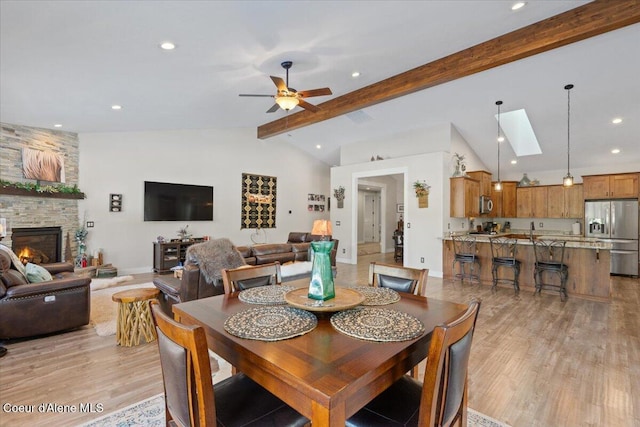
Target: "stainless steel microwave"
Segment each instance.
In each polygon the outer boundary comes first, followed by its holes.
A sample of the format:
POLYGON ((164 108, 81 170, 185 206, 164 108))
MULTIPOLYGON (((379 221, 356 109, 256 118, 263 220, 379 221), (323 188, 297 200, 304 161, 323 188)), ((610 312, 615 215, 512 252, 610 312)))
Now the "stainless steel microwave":
POLYGON ((484 196, 480 196, 480 214, 490 214, 493 208, 493 203, 490 197, 491 196, 487 196, 483 195, 484 196))

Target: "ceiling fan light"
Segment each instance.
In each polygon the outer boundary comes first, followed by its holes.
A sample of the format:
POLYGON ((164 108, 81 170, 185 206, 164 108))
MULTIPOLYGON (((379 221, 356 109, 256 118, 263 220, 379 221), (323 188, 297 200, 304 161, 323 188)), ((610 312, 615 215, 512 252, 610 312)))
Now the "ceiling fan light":
POLYGON ((288 111, 296 107, 299 103, 299 99, 297 97, 282 95, 284 96, 280 96, 276 97, 276 103, 283 109, 287 111, 288 111))

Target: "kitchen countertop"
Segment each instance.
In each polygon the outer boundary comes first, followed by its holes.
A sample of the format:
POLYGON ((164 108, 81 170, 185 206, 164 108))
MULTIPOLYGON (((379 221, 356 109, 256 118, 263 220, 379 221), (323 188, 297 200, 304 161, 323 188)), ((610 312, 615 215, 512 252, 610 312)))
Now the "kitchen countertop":
MULTIPOLYGON (((578 235, 568 234, 558 231, 534 231, 533 234, 536 239, 545 240, 563 240, 567 241, 566 248, 583 248, 601 250, 608 250, 612 249, 612 244, 608 242, 604 242, 596 238, 586 237, 578 235)), ((489 238, 494 237, 501 237, 512 236, 517 237, 518 244, 525 245, 533 245, 528 237, 523 237, 529 235, 529 230, 521 230, 513 229, 507 233, 486 234, 482 233, 471 233, 464 231, 451 233, 447 233, 443 236, 443 240, 452 240, 450 235, 470 235, 476 237, 477 242, 489 243, 489 238)))

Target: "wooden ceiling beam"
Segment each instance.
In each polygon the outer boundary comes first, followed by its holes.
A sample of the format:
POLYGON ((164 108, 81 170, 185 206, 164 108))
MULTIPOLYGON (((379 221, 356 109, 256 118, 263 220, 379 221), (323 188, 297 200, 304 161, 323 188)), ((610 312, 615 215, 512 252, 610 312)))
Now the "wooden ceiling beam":
POLYGON ((386 79, 319 104, 320 111, 314 113, 304 110, 257 127, 258 139, 264 139, 355 111, 496 67, 598 35, 640 22, 640 0, 597 0, 592 2, 522 28, 386 79))

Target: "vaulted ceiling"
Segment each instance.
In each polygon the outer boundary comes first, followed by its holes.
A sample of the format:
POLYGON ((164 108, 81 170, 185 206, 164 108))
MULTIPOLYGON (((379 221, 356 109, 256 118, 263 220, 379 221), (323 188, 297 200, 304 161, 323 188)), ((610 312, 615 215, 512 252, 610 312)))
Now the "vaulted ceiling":
MULTIPOLYGON (((320 104, 456 52, 588 3, 583 1, 531 1, 515 12, 510 1, 345 1, 161 2, 139 1, 118 2, 60 1, 32 2, 0 1, 0 121, 49 128, 59 122, 61 129, 80 133, 212 128, 255 128, 288 115, 284 111, 267 114, 273 99, 237 97, 239 93, 276 93, 270 75, 285 77, 280 62, 293 60, 289 85, 301 90, 329 86, 334 95, 308 99, 320 104), (178 45, 173 51, 161 51, 159 44, 167 39, 178 45), (122 111, 111 111, 112 104, 123 105, 122 111)), ((572 167, 640 162, 637 138, 640 133, 640 47, 640 23, 610 32, 372 106, 273 137, 268 143, 291 144, 332 165, 338 163, 339 146, 444 123, 453 123, 488 167, 495 165, 495 100, 504 100, 503 111, 526 109, 544 154, 519 158, 517 166, 506 163, 516 155, 504 145, 502 166, 516 173, 566 168, 567 110, 565 84, 573 82, 571 127, 572 167), (610 123, 615 116, 624 119, 620 125, 610 123), (621 149, 619 156, 610 153, 612 147, 621 149)))

